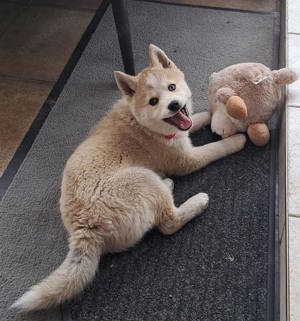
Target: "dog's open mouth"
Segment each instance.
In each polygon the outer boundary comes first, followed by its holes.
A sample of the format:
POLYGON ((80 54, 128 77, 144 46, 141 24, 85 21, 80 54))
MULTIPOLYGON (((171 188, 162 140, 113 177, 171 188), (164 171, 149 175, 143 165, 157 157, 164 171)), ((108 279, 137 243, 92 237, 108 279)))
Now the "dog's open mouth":
POLYGON ((172 116, 168 118, 166 118, 163 120, 170 124, 177 127, 179 130, 183 130, 184 131, 190 129, 190 128, 192 125, 192 121, 190 117, 187 109, 185 105, 184 107, 180 109, 177 113, 172 116))

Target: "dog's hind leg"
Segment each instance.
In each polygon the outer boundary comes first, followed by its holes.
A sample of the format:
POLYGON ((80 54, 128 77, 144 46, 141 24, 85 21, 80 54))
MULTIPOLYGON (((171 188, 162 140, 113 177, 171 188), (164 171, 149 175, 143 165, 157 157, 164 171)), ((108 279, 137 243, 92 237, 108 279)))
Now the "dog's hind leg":
MULTIPOLYGON (((137 167, 132 167, 124 169, 117 173, 111 182, 114 187, 117 194, 111 190, 110 193, 112 207, 116 203, 119 210, 124 206, 121 217, 115 210, 112 214, 118 216, 118 227, 114 229, 116 233, 109 242, 110 246, 110 251, 116 251, 123 250, 136 244, 151 227, 157 226, 162 233, 167 234, 173 234, 189 221, 204 211, 208 204, 208 194, 200 193, 190 198, 179 207, 175 206, 171 189, 172 185, 170 179, 162 179, 154 172, 148 169, 137 167)), ((117 219, 112 216, 114 222, 117 219)))
POLYGON ((193 133, 197 131, 203 127, 210 124, 211 120, 211 113, 206 111, 207 112, 202 112, 192 115, 192 120, 193 124, 191 130, 190 128, 190 133, 193 133))
POLYGON ((158 226, 159 230, 163 233, 169 235, 174 233, 183 227, 187 223, 195 217, 199 215, 207 208, 209 199, 207 194, 203 193, 199 193, 190 198, 185 202, 181 205, 178 208, 174 206, 170 206, 170 202, 166 202, 165 206, 161 214, 160 222, 158 226))

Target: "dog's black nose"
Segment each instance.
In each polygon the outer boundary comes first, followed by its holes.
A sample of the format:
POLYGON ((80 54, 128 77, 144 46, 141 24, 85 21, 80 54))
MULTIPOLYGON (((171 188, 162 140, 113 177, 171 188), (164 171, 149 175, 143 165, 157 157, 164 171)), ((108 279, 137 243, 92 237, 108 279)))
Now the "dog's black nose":
POLYGON ((168 109, 173 112, 175 112, 181 109, 181 106, 178 101, 173 101, 168 105, 168 109))

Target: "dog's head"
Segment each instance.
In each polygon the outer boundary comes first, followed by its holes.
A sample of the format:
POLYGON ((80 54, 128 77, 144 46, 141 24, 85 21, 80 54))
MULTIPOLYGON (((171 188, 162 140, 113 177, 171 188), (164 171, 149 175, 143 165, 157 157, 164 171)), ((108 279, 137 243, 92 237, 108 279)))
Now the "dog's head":
POLYGON ((191 92, 186 82, 183 74, 161 49, 151 44, 149 47, 149 67, 146 68, 136 76, 131 76, 121 72, 114 72, 115 77, 118 87, 125 96, 130 106, 132 112, 137 121, 143 126, 154 132, 166 135, 188 130, 192 125, 190 114, 192 110, 191 92))

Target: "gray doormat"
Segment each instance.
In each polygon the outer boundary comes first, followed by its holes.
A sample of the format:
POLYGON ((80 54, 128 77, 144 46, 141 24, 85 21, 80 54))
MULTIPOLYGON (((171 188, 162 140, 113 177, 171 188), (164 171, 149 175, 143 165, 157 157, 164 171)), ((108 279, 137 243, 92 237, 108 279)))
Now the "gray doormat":
MULTIPOLYGON (((65 319, 70 318, 74 321, 110 320, 117 321, 158 321, 162 320, 183 321, 243 321, 266 320, 267 294, 269 207, 270 199, 270 164, 273 152, 270 145, 261 149, 248 144, 242 152, 217 162, 194 174, 183 178, 175 178, 175 202, 180 203, 192 195, 201 191, 210 194, 210 205, 206 212, 173 236, 167 237, 155 231, 149 233, 141 243, 129 251, 116 255, 108 255, 101 260, 99 271, 94 281, 83 293, 64 307, 65 319)), ((15 320, 41 320, 54 321, 62 319, 60 309, 45 312, 18 316, 7 310, 8 306, 29 287, 46 276, 61 263, 67 251, 66 234, 62 225, 58 208, 61 174, 67 158, 91 128, 109 109, 114 101, 120 96, 113 81, 112 70, 122 70, 118 44, 110 8, 92 38, 2 201, 0 217, 1 284, 0 291, 0 319, 8 321, 15 320)), ((261 62, 271 67, 273 63, 274 33, 279 18, 271 14, 258 14, 136 2, 128 2, 137 71, 145 66, 147 46, 151 42, 164 49, 185 73, 194 95, 195 111, 208 109, 207 94, 207 80, 212 72, 234 63, 250 61, 261 62)), ((192 136, 195 144, 203 144, 213 139, 208 128, 192 136)))

